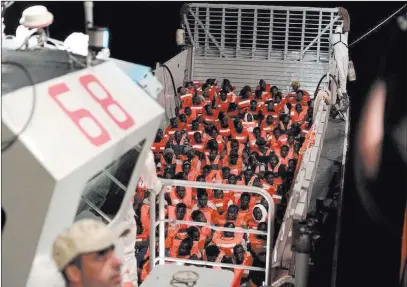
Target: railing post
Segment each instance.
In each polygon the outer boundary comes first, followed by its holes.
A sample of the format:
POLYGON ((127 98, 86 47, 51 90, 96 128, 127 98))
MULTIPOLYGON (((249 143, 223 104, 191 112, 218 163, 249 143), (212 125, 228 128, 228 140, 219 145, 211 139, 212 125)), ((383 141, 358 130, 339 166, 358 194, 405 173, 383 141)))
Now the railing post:
POLYGON ((240 48, 241 34, 241 8, 239 8, 238 11, 238 20, 237 33, 236 50, 236 57, 238 57, 240 48))
POLYGON ((255 53, 256 49, 257 35, 257 9, 254 9, 254 15, 253 32, 252 49, 252 58, 254 58, 255 53))
POLYGON ((283 60, 286 60, 288 52, 288 46, 289 30, 289 18, 290 14, 289 10, 287 10, 286 15, 286 23, 285 34, 285 38, 284 51, 283 60))
MULTIPOLYGON (((302 56, 304 48, 305 34, 305 30, 306 14, 306 10, 304 10, 303 13, 302 26, 301 43, 301 51, 300 53, 302 56)), ((300 61, 303 61, 303 59, 301 56, 300 61)))
MULTIPOLYGON (((159 221, 160 219, 159 228, 159 254, 160 258, 164 257, 165 255, 165 223, 160 220, 165 220, 165 211, 164 207, 165 197, 165 189, 168 187, 164 187, 164 190, 161 191, 159 195, 159 221)), ((160 259, 159 264, 164 264, 164 260, 160 259)))
MULTIPOLYGON (((205 23, 205 29, 208 30, 210 19, 210 8, 208 7, 206 8, 205 23)), ((206 56, 209 49, 209 41, 207 33, 205 33, 205 38, 204 55, 206 56)), ((199 15, 198 16, 199 18, 199 15)))
MULTIPOLYGON (((320 49, 321 41, 321 37, 318 37, 317 48, 317 63, 321 62, 320 61, 320 49)), ((319 16, 318 33, 320 33, 321 32, 322 24, 322 11, 320 11, 319 16)), ((322 37, 322 32, 321 34, 322 37)))
POLYGON ((155 214, 156 216, 156 204, 155 206, 156 199, 156 195, 154 191, 151 191, 150 194, 149 198, 150 208, 150 235, 149 239, 150 255, 150 272, 154 269, 155 265, 156 251, 155 244, 156 246, 156 231, 155 233, 156 228, 155 225, 156 219, 155 214))
POLYGON ((293 232, 292 236, 293 242, 291 248, 295 255, 295 287, 306 287, 308 283, 309 264, 310 252, 311 254, 312 233, 311 229, 307 225, 307 221, 294 221, 293 224, 293 232))
POLYGON ((220 56, 223 52, 224 54, 225 44, 225 15, 226 11, 225 13, 225 8, 222 8, 222 16, 221 33, 221 51, 220 56))
POLYGON ((273 26, 274 16, 273 18, 274 10, 272 9, 270 9, 270 16, 269 31, 268 48, 268 60, 272 59, 271 58, 272 48, 273 30, 273 26))

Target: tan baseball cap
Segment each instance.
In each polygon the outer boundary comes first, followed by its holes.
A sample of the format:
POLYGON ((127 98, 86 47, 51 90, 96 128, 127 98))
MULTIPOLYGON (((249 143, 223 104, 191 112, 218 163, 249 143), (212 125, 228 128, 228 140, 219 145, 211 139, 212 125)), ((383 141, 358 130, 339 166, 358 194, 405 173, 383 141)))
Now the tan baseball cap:
POLYGON ((107 228, 106 224, 98 220, 87 218, 89 219, 83 219, 76 222, 69 228, 63 231, 55 240, 52 249, 52 255, 58 269, 62 270, 74 259, 78 256, 84 254, 103 250, 115 244, 118 239, 127 235, 130 233, 130 228, 122 226, 118 231, 113 231, 107 228))

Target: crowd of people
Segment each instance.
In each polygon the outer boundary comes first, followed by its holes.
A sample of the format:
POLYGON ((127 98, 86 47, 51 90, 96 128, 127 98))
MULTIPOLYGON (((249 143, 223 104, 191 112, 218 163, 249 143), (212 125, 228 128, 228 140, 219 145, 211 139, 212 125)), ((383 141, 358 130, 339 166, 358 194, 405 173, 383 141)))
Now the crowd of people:
MULTIPOLYGON (((261 79, 255 89, 245 85, 237 95, 235 87, 226 79, 218 86, 216 80, 208 79, 205 83, 195 82, 188 82, 177 90, 179 105, 165 130, 158 129, 152 148, 158 176, 163 178, 259 187, 271 195, 276 207, 275 211, 274 234, 277 235, 286 207, 290 187, 298 169, 304 152, 307 147, 313 116, 313 107, 310 95, 301 89, 298 80, 292 83, 293 92, 283 95, 276 86, 271 86, 261 79)), ((269 207, 267 201, 261 196, 244 192, 174 186, 165 192, 167 219, 206 223, 215 226, 234 228, 256 229, 267 232, 268 212, 269 207)), ((165 249, 168 257, 263 267, 265 262, 266 236, 240 232, 216 231, 208 227, 171 223, 166 225, 165 249)), ((140 178, 134 202, 138 229, 136 254, 138 261, 140 282, 145 279, 149 272, 149 254, 148 239, 150 235, 148 189, 140 178)), ((264 280, 264 273, 245 270, 235 268, 234 273, 234 285, 261 286, 264 280)))

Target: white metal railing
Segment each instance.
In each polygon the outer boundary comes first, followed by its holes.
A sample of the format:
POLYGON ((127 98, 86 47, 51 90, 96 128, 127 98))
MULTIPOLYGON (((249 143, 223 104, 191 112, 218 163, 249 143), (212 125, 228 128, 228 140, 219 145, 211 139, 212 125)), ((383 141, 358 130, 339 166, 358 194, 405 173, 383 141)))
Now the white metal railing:
POLYGON ((270 268, 271 256, 273 249, 274 223, 275 215, 275 208, 273 198, 266 192, 260 188, 248 186, 200 182, 177 180, 160 179, 164 185, 163 189, 159 194, 159 213, 158 215, 160 220, 156 221, 156 215, 155 204, 157 195, 153 192, 150 193, 150 236, 149 240, 150 246, 150 271, 154 268, 156 263, 163 264, 167 261, 221 267, 238 268, 248 270, 265 271, 265 285, 271 284, 271 272, 270 268), (268 201, 268 231, 267 233, 256 230, 237 228, 216 227, 209 224, 187 221, 182 221, 166 220, 164 213, 165 191, 168 186, 179 186, 210 189, 231 190, 238 192, 245 192, 257 194, 262 196, 268 201), (254 267, 212 262, 190 260, 167 257, 165 255, 165 222, 170 222, 201 226, 205 226, 215 230, 250 233, 261 234, 267 235, 266 250, 266 257, 265 268, 258 268, 254 267), (159 230, 159 256, 157 259, 155 254, 156 234, 155 229, 158 224, 159 230))
POLYGON ((329 39, 332 33, 332 25, 339 23, 338 8, 323 8, 253 5, 214 4, 200 3, 189 4, 183 17, 183 24, 186 29, 189 42, 195 47, 195 54, 201 56, 217 56, 227 58, 236 58, 243 56, 252 58, 281 59, 285 60, 291 53, 296 52, 301 61, 306 53, 308 61, 314 61, 318 62, 322 59, 328 59, 330 47, 329 39))

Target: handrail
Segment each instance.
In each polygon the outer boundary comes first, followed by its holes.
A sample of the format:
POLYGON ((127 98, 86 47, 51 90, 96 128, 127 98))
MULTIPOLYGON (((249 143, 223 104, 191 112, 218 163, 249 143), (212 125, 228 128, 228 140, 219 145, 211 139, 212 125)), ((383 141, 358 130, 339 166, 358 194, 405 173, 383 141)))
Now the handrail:
POLYGON ((81 198, 81 199, 93 209, 109 223, 111 223, 112 220, 103 212, 95 205, 88 199, 82 195, 81 198))
MULTIPOLYGON (((271 282, 270 262, 273 249, 275 207, 273 199, 267 192, 260 188, 249 186, 226 184, 199 182, 195 182, 179 180, 160 179, 166 189, 167 186, 179 186, 210 189, 231 190, 238 192, 245 192, 257 194, 262 196, 267 200, 269 207, 268 212, 269 216, 268 221, 268 230, 266 248, 265 279, 266 286, 271 282)), ((155 212, 156 194, 151 191, 150 196, 150 270, 153 270, 155 266, 156 257, 155 250, 156 234, 155 230, 156 224, 155 212)), ((165 220, 164 215, 164 196, 165 192, 160 191, 159 196, 159 254, 160 265, 164 263, 165 253, 165 235, 164 224, 165 220)), ((217 227, 221 230, 225 230, 225 227, 217 227)), ((196 260, 191 262, 196 264, 196 260)), ((194 221, 192 224, 196 224, 194 221)))
POLYGON ((199 265, 205 265, 209 266, 218 267, 232 268, 248 270, 253 271, 258 271, 265 272, 265 268, 256 267, 241 265, 232 264, 224 263, 213 262, 198 260, 183 259, 179 258, 165 257, 158 257, 160 258, 156 258, 154 264, 155 264, 160 260, 164 260, 174 262, 186 263, 190 264, 199 265))

